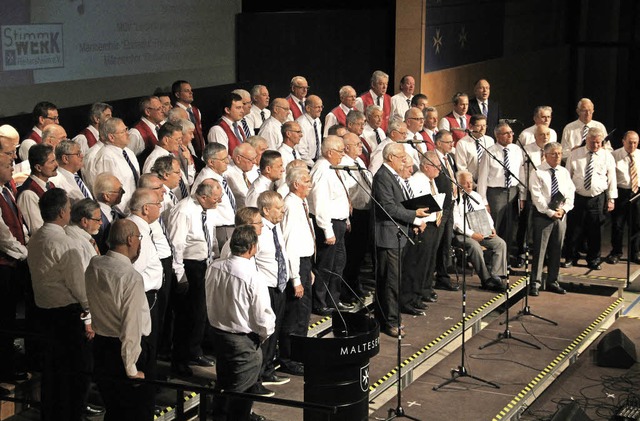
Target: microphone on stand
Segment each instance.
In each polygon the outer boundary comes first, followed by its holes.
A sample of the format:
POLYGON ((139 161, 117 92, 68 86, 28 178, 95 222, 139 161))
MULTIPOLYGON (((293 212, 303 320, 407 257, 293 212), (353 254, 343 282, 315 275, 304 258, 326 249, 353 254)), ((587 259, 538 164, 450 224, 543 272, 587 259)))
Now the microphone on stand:
POLYGON ((499 123, 505 123, 510 124, 519 123, 519 120, 515 119, 510 119, 504 118, 506 119, 498 119, 499 123))
POLYGON ((408 140, 397 141, 394 143, 405 144, 414 144, 427 143, 423 140, 415 139, 406 139, 408 140))
POLYGON ((360 168, 357 164, 355 165, 343 165, 335 166, 331 165, 330 168, 331 169, 335 170, 354 171, 358 171, 360 168))

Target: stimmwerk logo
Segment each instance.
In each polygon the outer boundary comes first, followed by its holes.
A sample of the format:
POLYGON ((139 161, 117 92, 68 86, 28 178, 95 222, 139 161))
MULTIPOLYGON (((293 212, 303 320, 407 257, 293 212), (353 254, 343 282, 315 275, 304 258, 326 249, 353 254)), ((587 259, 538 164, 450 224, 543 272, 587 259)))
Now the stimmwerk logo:
POLYGON ((12 25, 0 26, 2 53, 3 71, 55 68, 64 67, 63 40, 62 24, 34 24, 32 25, 12 25))

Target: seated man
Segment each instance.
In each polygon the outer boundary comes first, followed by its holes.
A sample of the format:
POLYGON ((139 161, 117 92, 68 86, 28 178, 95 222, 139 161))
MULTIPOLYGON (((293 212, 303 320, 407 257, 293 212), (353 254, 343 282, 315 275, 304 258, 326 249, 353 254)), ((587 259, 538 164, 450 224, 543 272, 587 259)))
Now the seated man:
POLYGON ((481 196, 473 190, 473 176, 469 171, 463 170, 457 173, 458 182, 470 196, 478 201, 477 203, 470 199, 465 195, 461 195, 454 208, 454 237, 452 242, 454 246, 461 247, 465 249, 474 269, 480 278, 483 289, 500 292, 506 290, 501 278, 507 278, 507 249, 505 241, 497 236, 491 217, 487 212, 488 218, 492 228, 492 235, 485 237, 482 233, 474 232, 467 219, 463 226, 464 214, 464 207, 470 212, 485 209, 481 196), (485 262, 482 246, 492 253, 490 271, 485 262))

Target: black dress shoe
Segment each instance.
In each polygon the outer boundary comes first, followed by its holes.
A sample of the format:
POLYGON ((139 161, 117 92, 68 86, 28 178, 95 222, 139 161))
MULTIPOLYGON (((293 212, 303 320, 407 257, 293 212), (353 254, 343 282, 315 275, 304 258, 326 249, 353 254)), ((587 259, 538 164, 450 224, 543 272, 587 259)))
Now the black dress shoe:
POLYGON ((566 290, 561 287, 557 282, 551 282, 553 283, 548 283, 546 287, 546 290, 557 294, 566 294, 566 290))
POLYGON ((388 327, 383 330, 383 333, 387 334, 389 336, 397 338, 399 336, 405 337, 405 333, 404 329, 400 329, 399 331, 397 327, 388 327))
POLYGON ((414 316, 424 316, 426 315, 423 311, 410 306, 406 306, 401 308, 402 313, 414 316))
POLYGON ((514 268, 522 268, 524 265, 524 259, 521 257, 516 257, 512 266, 514 268))
POLYGON ((191 365, 195 365, 203 367, 213 367, 215 364, 215 362, 204 356, 200 356, 193 359, 188 363, 191 365))
POLYGON ((616 254, 609 254, 611 255, 607 256, 606 261, 609 264, 615 264, 619 263, 620 259, 620 255, 616 254))
POLYGON ((342 302, 338 302, 337 305, 337 309, 340 311, 351 311, 355 308, 353 304, 344 303, 342 302))
POLYGON ((423 311, 428 309, 428 305, 425 303, 421 301, 413 305, 413 307, 419 310, 423 310, 423 311))
POLYGON ((570 268, 577 265, 577 260, 565 260, 561 265, 561 267, 566 268, 570 268))
POLYGON ((183 363, 176 363, 171 365, 171 373, 173 376, 180 377, 189 377, 193 376, 193 371, 187 364, 183 363))
POLYGON ((10 382, 22 381, 26 380, 30 377, 29 376, 28 372, 20 369, 15 370, 15 371, 7 373, 0 373, 0 381, 10 382))
POLYGON ((285 364, 282 364, 278 371, 296 376, 303 376, 304 374, 304 368, 303 364, 291 361, 285 364))
POLYGON ((422 299, 423 302, 428 303, 436 303, 438 300, 437 294, 435 297, 432 295, 422 299))
POLYGON ((539 288, 538 284, 531 284, 529 287, 529 296, 533 296, 535 297, 539 296, 539 288))
POLYGON ((600 266, 601 261, 599 258, 587 263, 588 268, 592 270, 601 270, 601 264, 600 266))
POLYGON ((503 292, 506 290, 506 286, 502 281, 502 280, 496 277, 491 277, 482 282, 482 284, 481 288, 484 289, 491 291, 498 292, 503 292))
POLYGON ((249 421, 266 421, 266 419, 264 416, 251 412, 249 416, 249 421))
POLYGON ((317 308, 313 309, 313 313, 317 315, 324 316, 329 316, 332 314, 333 310, 333 309, 327 307, 323 307, 321 308, 317 308))
POLYGON ((438 294, 436 292, 432 291, 430 295, 430 297, 436 300, 438 299, 438 294))
POLYGON ((84 407, 83 412, 83 414, 88 417, 99 416, 97 415, 102 415, 105 413, 105 409, 102 407, 95 405, 88 404, 84 407))
POLYGON ((460 287, 454 286, 450 283, 440 282, 442 283, 436 283, 435 285, 435 289, 445 290, 452 291, 458 291, 460 287))

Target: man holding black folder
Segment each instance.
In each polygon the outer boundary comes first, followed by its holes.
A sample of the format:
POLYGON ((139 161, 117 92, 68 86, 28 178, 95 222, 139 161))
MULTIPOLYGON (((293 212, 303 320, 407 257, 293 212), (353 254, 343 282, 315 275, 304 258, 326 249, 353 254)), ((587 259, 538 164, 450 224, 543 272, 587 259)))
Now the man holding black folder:
MULTIPOLYGON (((398 283, 399 263, 406 240, 403 236, 397 241, 397 229, 395 224, 381 209, 375 209, 374 214, 376 251, 378 260, 378 281, 376 298, 380 305, 376 307, 376 315, 381 324, 381 331, 393 337, 404 335, 403 329, 398 327, 399 316, 397 309, 399 287, 398 283)), ((383 151, 384 162, 373 178, 372 194, 388 214, 399 224, 403 231, 407 233, 410 225, 422 232, 427 225, 419 219, 428 216, 428 210, 423 208, 412 210, 405 208, 401 203, 409 198, 404 183, 398 174, 404 169, 407 154, 402 144, 393 143, 386 145, 383 151)))
POLYGON ((545 144, 544 150, 545 158, 536 171, 531 173, 529 181, 529 187, 533 203, 532 214, 533 254, 533 267, 529 295, 538 296, 542 281, 542 274, 545 258, 547 254, 547 271, 546 290, 560 294, 567 293, 558 283, 558 276, 560 264, 560 257, 566 230, 566 213, 573 209, 575 191, 575 187, 568 170, 560 165, 562 157, 562 145, 556 142, 545 144))

